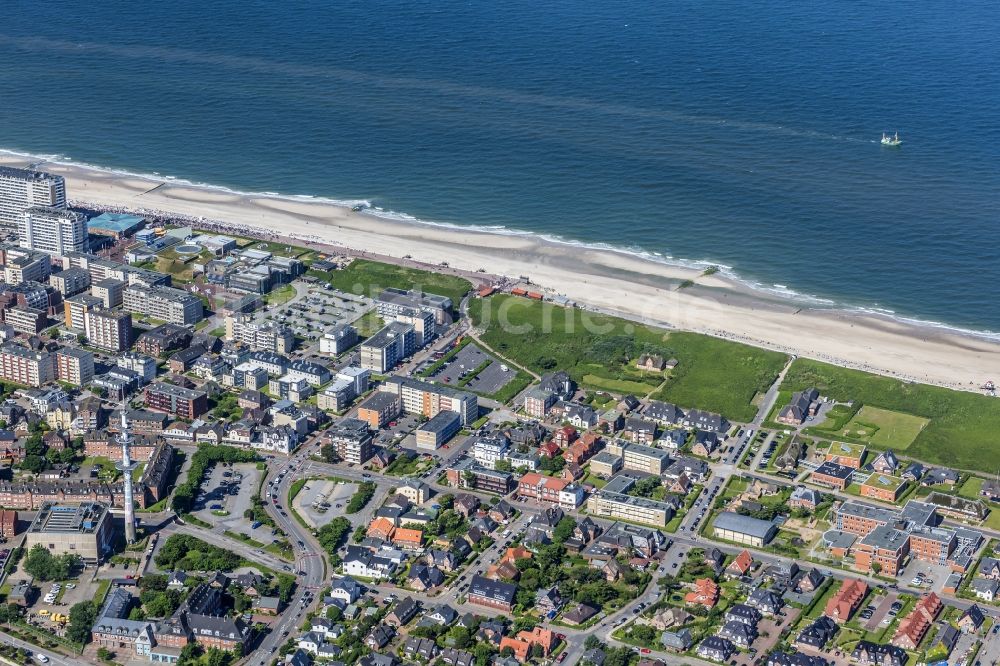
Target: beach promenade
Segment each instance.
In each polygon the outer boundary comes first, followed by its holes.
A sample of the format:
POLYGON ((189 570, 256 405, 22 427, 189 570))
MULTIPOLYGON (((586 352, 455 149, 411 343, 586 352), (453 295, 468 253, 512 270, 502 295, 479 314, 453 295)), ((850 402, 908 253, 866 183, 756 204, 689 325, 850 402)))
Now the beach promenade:
MULTIPOLYGON (((160 212, 220 226, 233 232, 269 235, 331 248, 438 265, 445 261, 449 269, 503 276, 515 281, 526 275, 543 294, 564 296, 586 309, 614 314, 645 323, 701 332, 796 355, 916 381, 973 391, 987 380, 1000 378, 1000 343, 940 327, 907 323, 881 316, 817 307, 752 290, 718 273, 704 276, 703 269, 672 265, 626 253, 553 242, 529 235, 504 234, 386 219, 322 201, 243 194, 50 162, 41 163, 23 156, 0 154, 0 164, 23 166, 30 163, 66 178, 69 195, 76 204, 160 212)), ((627 246, 628 237, 617 240, 627 246)))

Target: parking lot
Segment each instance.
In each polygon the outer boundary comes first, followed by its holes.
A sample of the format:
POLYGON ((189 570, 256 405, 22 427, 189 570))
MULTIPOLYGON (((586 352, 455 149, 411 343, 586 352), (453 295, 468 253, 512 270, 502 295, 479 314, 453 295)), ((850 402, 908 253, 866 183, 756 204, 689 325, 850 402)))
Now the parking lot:
POLYGON ((336 325, 353 322, 372 308, 371 301, 352 294, 348 294, 335 290, 328 290, 323 287, 310 287, 306 296, 297 302, 278 307, 270 312, 277 321, 289 325, 296 334, 308 340, 316 340, 336 325))
POLYGON ((385 427, 376 437, 376 443, 381 446, 386 447, 390 446, 395 442, 399 442, 403 441, 405 437, 413 432, 421 420, 418 415, 410 414, 408 415, 402 415, 385 427))
MULTIPOLYGON (((25 618, 30 624, 61 637, 65 634, 65 621, 53 621, 53 615, 68 616, 70 608, 78 602, 93 600, 97 591, 97 585, 89 582, 93 569, 86 570, 81 577, 59 582, 38 582, 34 584, 37 594, 33 604, 29 606, 25 618)), ((20 570, 11 576, 8 582, 13 585, 19 581, 31 577, 20 570)))
POLYGON ((892 592, 882 596, 870 595, 865 607, 861 609, 859 619, 867 631, 873 631, 884 627, 891 623, 902 604, 898 600, 898 593, 892 592))
POLYGON ((910 588, 916 588, 927 591, 931 590, 940 591, 951 572, 947 565, 939 565, 918 560, 914 557, 899 575, 900 584, 910 588))
POLYGON ((244 517, 244 513, 253 506, 251 499, 260 484, 261 473, 254 464, 238 464, 230 467, 220 464, 212 468, 201 487, 202 493, 196 498, 194 514, 200 519, 229 531, 246 535, 257 541, 269 544, 272 540, 271 528, 264 526, 252 527, 253 521, 244 517))
POLYGON ((294 283, 298 295, 286 303, 262 309, 256 315, 256 320, 260 322, 268 321, 289 326, 294 333, 307 341, 306 345, 313 344, 314 348, 318 347, 315 342, 326 332, 339 325, 353 323, 373 308, 373 303, 370 299, 332 289, 327 289, 325 285, 316 285, 306 286, 299 283, 294 283))
POLYGON ((448 385, 456 387, 462 386, 461 381, 486 363, 490 362, 462 387, 483 394, 493 394, 508 384, 516 376, 516 371, 506 366, 474 344, 468 344, 446 363, 439 368, 431 377, 435 380, 448 385))
POLYGON ((316 528, 326 525, 336 517, 344 515, 344 507, 358 487, 354 484, 346 484, 327 480, 315 479, 307 482, 293 500, 293 508, 307 523, 316 528))

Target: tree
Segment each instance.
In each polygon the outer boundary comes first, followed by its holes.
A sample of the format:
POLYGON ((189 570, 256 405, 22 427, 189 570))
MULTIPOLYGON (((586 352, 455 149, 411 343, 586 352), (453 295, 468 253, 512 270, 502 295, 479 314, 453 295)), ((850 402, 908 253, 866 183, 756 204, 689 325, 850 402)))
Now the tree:
POLYGON ((200 658, 204 651, 203 647, 198 643, 192 642, 186 644, 181 651, 177 662, 178 666, 193 666, 200 658))
POLYGON ((115 654, 104 647, 99 647, 97 650, 96 655, 100 660, 105 661, 111 661, 115 654))
POLYGON ((321 447, 320 454, 324 461, 331 463, 337 462, 339 459, 336 446, 328 444, 321 447))
POLYGON ((351 522, 342 516, 338 516, 318 530, 317 538, 321 546, 332 556, 342 544, 351 528, 351 522))
POLYGON ((584 645, 585 650, 589 650, 601 648, 605 645, 594 635, 592 634, 587 636, 584 645))
POLYGON ((40 455, 26 455, 20 465, 23 470, 37 474, 47 469, 48 463, 46 459, 40 455))
POLYGON ((469 631, 467 628, 460 626, 454 626, 449 632, 453 645, 457 649, 466 649, 471 643, 471 636, 469 631))
POLYGON ((491 646, 488 643, 482 642, 476 645, 473 651, 475 658, 476 666, 488 666, 493 653, 491 646))
POLYGON ((553 535, 552 539, 554 543, 562 544, 568 539, 572 537, 576 526, 576 521, 568 515, 562 518, 553 530, 553 535))
POLYGON ((22 608, 16 604, 11 603, 7 604, 0 604, 0 622, 8 625, 21 617, 22 612, 22 608))
POLYGON ((494 465, 496 470, 504 472, 510 472, 512 468, 510 461, 505 459, 501 459, 495 461, 494 465))
POLYGON ((63 554, 55 556, 41 544, 36 544, 30 550, 23 565, 25 570, 40 581, 59 580, 69 578, 73 570, 79 565, 80 557, 72 554, 63 554))
POLYGON ((656 637, 656 630, 648 625, 636 624, 631 631, 632 638, 646 643, 650 643, 654 641, 656 637))
POLYGON ((539 463, 539 468, 544 471, 555 473, 561 472, 564 468, 566 463, 565 459, 560 455, 558 455, 553 457, 541 456, 539 463))
POLYGON ((86 644, 89 640, 91 635, 91 628, 96 620, 99 609, 96 602, 92 601, 82 601, 71 607, 69 614, 70 621, 66 633, 66 637, 71 641, 82 644, 86 644))

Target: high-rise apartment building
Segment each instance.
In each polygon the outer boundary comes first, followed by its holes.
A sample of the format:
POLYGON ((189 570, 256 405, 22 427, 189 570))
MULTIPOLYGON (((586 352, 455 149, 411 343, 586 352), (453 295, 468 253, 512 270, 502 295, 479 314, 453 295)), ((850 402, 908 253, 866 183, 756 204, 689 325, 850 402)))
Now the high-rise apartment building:
POLYGON ((10 232, 16 231, 21 222, 23 212, 34 206, 50 206, 60 208, 66 208, 66 196, 65 183, 63 177, 31 170, 0 166, 0 229, 10 232))
POLYGON ((80 213, 63 208, 48 206, 33 206, 23 212, 18 227, 19 245, 24 248, 44 252, 53 256, 62 256, 69 252, 86 252, 89 248, 87 217, 80 213))

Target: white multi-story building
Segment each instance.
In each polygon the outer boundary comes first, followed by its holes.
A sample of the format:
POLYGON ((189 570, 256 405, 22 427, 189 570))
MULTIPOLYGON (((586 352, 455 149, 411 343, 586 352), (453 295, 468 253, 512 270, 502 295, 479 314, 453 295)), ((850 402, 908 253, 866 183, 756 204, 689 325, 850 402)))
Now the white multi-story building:
POLYGON ((154 381, 157 373, 157 365, 156 360, 149 356, 136 352, 127 352, 116 360, 116 366, 128 369, 140 375, 146 383, 154 381))
POLYGON ((254 351, 260 350, 276 352, 283 354, 290 352, 294 345, 294 335, 290 327, 270 322, 257 322, 250 314, 238 313, 225 318, 226 340, 241 342, 254 351))
POLYGON ((204 316, 203 303, 197 296, 182 290, 157 285, 149 287, 133 284, 124 289, 124 309, 130 312, 146 315, 165 322, 181 325, 191 325, 200 321, 204 316))
POLYGON ((19 245, 24 248, 44 252, 53 256, 62 256, 69 252, 85 252, 89 249, 87 217, 80 213, 63 208, 48 206, 32 206, 23 211, 18 227, 19 245))
POLYGON ((33 206, 50 206, 60 208, 66 208, 66 191, 63 177, 37 171, 0 166, 0 227, 8 231, 15 231, 20 224, 23 212, 33 206))
POLYGON ((478 437, 475 441, 472 451, 473 456, 479 465, 488 469, 494 470, 498 460, 505 460, 509 449, 508 441, 504 437, 496 436, 487 436, 485 437, 478 437))

